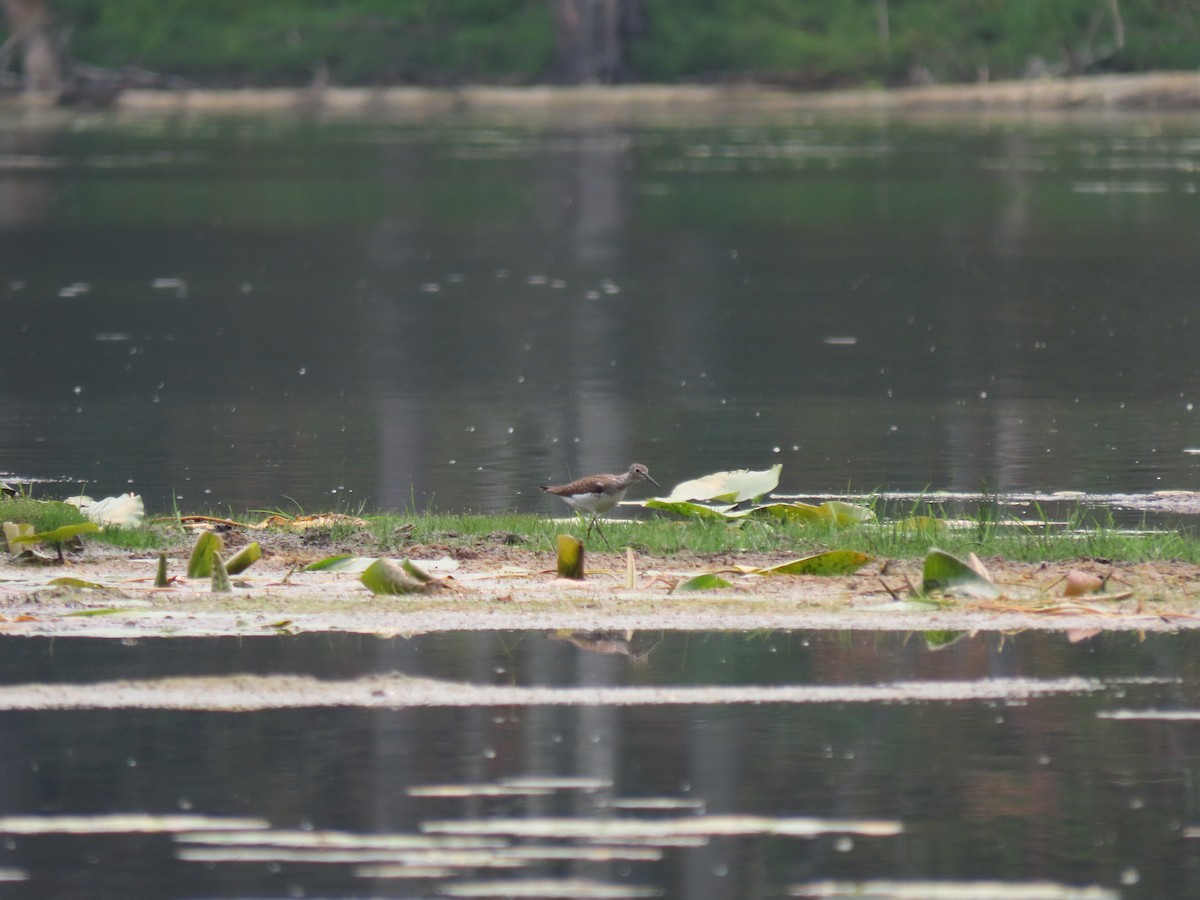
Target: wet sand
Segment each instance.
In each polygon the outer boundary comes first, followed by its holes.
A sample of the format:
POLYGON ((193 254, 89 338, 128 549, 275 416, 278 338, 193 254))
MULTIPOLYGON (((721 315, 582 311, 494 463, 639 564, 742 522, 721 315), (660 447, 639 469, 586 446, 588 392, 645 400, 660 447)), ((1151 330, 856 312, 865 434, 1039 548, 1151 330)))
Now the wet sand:
POLYGON ((179 578, 187 562, 179 557, 170 562, 175 581, 167 588, 153 588, 154 559, 112 555, 72 560, 62 567, 7 564, 0 568, 0 634, 120 638, 231 635, 248 636, 333 631, 391 636, 462 630, 599 631, 849 629, 925 631, 1052 630, 1077 635, 1103 630, 1167 631, 1200 627, 1200 566, 1178 563, 1111 564, 1095 560, 1038 565, 984 560, 1001 591, 997 600, 956 599, 938 607, 912 601, 912 587, 921 581, 921 562, 874 561, 854 575, 833 577, 743 575, 730 570, 731 565, 770 565, 783 561, 775 557, 663 558, 637 557, 632 588, 623 555, 594 554, 586 581, 572 582, 556 578, 552 554, 499 546, 472 551, 469 559, 433 562, 436 583, 421 594, 374 596, 353 573, 298 572, 305 559, 267 550, 266 557, 234 581, 231 594, 212 593, 209 581, 179 578), (1085 596, 1064 596, 1069 572, 1086 572, 1108 580, 1104 590, 1085 596), (732 585, 715 591, 687 592, 676 589, 688 577, 718 570, 732 585), (97 589, 50 585, 50 580, 66 576, 102 586, 97 589))

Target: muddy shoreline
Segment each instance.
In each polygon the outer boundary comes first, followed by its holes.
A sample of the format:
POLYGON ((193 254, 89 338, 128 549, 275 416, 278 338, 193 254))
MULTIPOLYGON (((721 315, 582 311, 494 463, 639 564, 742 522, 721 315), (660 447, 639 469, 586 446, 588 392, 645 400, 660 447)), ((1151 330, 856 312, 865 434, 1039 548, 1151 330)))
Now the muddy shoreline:
MULTIPOLYGON (((686 85, 555 86, 422 88, 410 87, 358 88, 320 87, 316 88, 124 90, 105 111, 122 116, 304 116, 323 120, 416 122, 449 117, 479 117, 498 122, 522 123, 579 119, 609 122, 717 122, 823 113, 860 115, 1001 114, 1110 115, 1132 113, 1165 114, 1200 110, 1200 74, 1187 71, 876 89, 802 91, 754 84, 686 85)), ((81 114, 81 108, 59 108, 54 98, 25 93, 0 100, 0 109, 33 111, 70 117, 81 114)))
POLYGON ((1075 635, 1098 631, 1169 631, 1200 628, 1200 566, 1168 562, 1117 564, 1092 559, 1050 564, 1015 564, 998 559, 984 560, 1002 593, 997 600, 960 598, 940 607, 913 602, 911 588, 922 580, 920 561, 875 561, 849 577, 739 575, 736 566, 777 564, 782 559, 753 555, 663 558, 636 556, 632 581, 623 554, 594 554, 584 582, 565 581, 555 576, 553 554, 495 544, 476 548, 454 560, 443 547, 412 548, 411 558, 424 561, 437 579, 423 594, 374 596, 353 573, 303 572, 301 564, 321 557, 329 547, 298 556, 293 549, 266 549, 264 559, 235 579, 231 594, 213 593, 209 580, 182 578, 187 561, 181 551, 170 561, 171 585, 154 588, 155 559, 102 550, 83 554, 61 566, 0 565, 0 635, 126 638, 284 635, 305 632, 348 632, 389 637, 462 630, 517 630, 583 632, 748 630, 1057 631, 1075 635), (1087 596, 1067 596, 1063 589, 1070 572, 1085 572, 1107 579, 1104 590, 1087 596), (698 593, 676 590, 687 577, 720 570, 731 587, 698 593), (93 584, 92 588, 50 584, 63 576, 93 584))

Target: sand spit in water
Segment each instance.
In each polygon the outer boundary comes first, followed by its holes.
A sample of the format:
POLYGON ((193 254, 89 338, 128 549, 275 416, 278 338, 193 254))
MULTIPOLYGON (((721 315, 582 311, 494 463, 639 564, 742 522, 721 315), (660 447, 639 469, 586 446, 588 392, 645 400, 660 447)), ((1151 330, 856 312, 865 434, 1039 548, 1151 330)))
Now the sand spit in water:
POLYGON ((719 557, 635 558, 634 586, 628 587, 627 559, 619 554, 592 554, 586 581, 568 582, 555 577, 553 556, 495 542, 474 547, 451 560, 444 545, 409 549, 413 560, 442 559, 437 586, 417 595, 373 596, 354 573, 302 572, 298 566, 338 550, 320 545, 302 554, 264 544, 264 559, 235 579, 231 594, 213 593, 208 579, 183 579, 186 551, 177 551, 169 569, 176 579, 166 588, 153 588, 156 560, 95 548, 95 555, 56 566, 0 565, 0 635, 108 637, 247 636, 329 631, 395 636, 462 630, 608 631, 797 630, 1052 630, 1077 634, 1103 630, 1168 631, 1200 627, 1200 566, 1168 562, 1120 564, 1089 560, 1049 564, 1020 564, 992 558, 984 561, 1003 594, 990 602, 964 599, 940 607, 911 603, 910 586, 921 583, 920 561, 874 561, 850 577, 735 575, 732 566, 771 565, 783 560, 769 555, 723 554, 719 557), (1082 571, 1107 580, 1105 590, 1088 596, 1065 597, 1067 575, 1082 571), (690 576, 721 570, 732 586, 714 591, 686 592, 676 588, 690 576), (98 587, 53 586, 49 583, 63 575, 98 587))

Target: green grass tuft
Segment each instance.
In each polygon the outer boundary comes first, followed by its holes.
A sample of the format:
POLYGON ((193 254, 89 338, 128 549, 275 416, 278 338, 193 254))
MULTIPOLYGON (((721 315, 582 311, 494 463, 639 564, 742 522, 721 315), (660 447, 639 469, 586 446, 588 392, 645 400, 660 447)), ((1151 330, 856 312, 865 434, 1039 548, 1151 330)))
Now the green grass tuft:
MULTIPOLYGON (((1015 562, 1048 562, 1085 558, 1132 562, 1175 561, 1200 564, 1200 540, 1192 530, 1129 530, 1116 527, 1110 519, 1082 509, 1055 522, 1042 515, 1031 523, 1008 518, 987 507, 977 516, 948 519, 936 515, 937 510, 915 509, 879 510, 882 521, 842 526, 829 522, 751 518, 732 521, 688 519, 642 511, 636 519, 602 519, 600 527, 615 551, 627 546, 647 555, 667 558, 682 554, 773 554, 797 557, 832 549, 859 551, 881 559, 920 559, 934 546, 961 557, 973 552, 982 557, 1000 557, 1015 562)), ((306 533, 306 542, 353 546, 355 554, 403 555, 413 547, 459 547, 507 545, 553 554, 559 532, 583 537, 585 526, 578 520, 523 513, 457 514, 426 511, 364 515, 368 528, 341 521, 306 533)), ((189 546, 193 538, 180 527, 159 521, 136 528, 107 528, 88 539, 139 552, 189 546)), ((66 505, 17 498, 0 500, 0 520, 28 522, 41 532, 83 520, 77 509, 66 505)), ((604 542, 594 532, 588 543, 589 552, 606 552, 604 542)), ((247 523, 261 521, 261 513, 230 517, 247 523)))
POLYGON ((5 521, 33 525, 36 533, 51 531, 63 526, 82 523, 87 521, 77 507, 58 501, 43 501, 20 496, 0 498, 0 522, 5 521))

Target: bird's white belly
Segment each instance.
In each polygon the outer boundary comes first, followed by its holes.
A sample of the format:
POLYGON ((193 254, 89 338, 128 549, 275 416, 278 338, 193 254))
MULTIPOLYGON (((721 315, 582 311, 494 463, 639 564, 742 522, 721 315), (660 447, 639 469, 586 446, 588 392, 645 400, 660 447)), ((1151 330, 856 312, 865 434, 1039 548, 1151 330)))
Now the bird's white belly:
POLYGON ((596 514, 607 512, 616 506, 624 496, 625 490, 612 493, 603 493, 593 492, 570 495, 568 501, 572 507, 582 512, 596 514))

